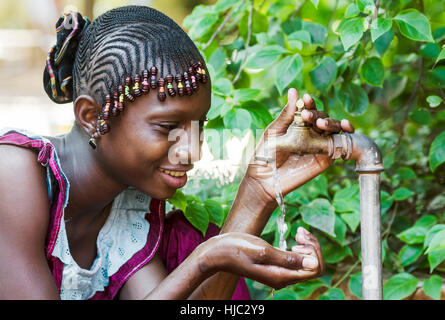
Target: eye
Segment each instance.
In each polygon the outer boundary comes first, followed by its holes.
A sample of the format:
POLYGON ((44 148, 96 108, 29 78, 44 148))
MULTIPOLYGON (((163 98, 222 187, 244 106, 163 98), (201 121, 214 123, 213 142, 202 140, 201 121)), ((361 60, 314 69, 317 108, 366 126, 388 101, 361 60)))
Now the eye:
POLYGON ((172 130, 176 128, 178 126, 176 125, 159 125, 159 126, 168 130, 172 130))

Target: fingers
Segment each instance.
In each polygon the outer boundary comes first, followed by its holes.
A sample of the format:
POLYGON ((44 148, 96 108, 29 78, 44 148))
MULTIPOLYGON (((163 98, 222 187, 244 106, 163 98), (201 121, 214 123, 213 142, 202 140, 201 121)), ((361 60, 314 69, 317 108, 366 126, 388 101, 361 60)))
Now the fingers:
POLYGON ((296 103, 299 98, 298 91, 294 88, 290 88, 288 91, 288 102, 279 115, 267 128, 268 134, 278 134, 285 133, 290 125, 294 119, 294 115, 297 109, 296 103))
POLYGON ((316 110, 316 104, 314 100, 308 93, 304 94, 302 99, 304 103, 305 107, 301 115, 304 121, 311 123, 317 132, 332 133, 337 133, 343 131, 353 133, 355 130, 351 123, 346 118, 340 121, 329 118, 328 114, 325 112, 316 110))
POLYGON ((341 124, 342 130, 347 132, 352 133, 355 131, 354 127, 350 124, 349 120, 345 119, 343 119, 342 121, 341 119, 341 124))
POLYGON ((316 110, 316 106, 315 102, 312 97, 308 94, 304 94, 302 99, 303 99, 305 106, 306 109, 311 110, 311 109, 316 110))

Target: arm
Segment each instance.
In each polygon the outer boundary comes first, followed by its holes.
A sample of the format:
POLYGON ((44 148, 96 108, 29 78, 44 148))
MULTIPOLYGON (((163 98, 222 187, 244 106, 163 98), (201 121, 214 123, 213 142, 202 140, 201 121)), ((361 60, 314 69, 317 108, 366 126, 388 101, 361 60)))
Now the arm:
POLYGON ((0 250, 1 254, 0 261, 0 299, 59 299, 58 291, 54 282, 47 263, 44 250, 49 218, 49 207, 44 168, 36 160, 36 156, 32 151, 14 146, 2 145, 0 149, 0 250))
MULTIPOLYGON (((265 166, 257 164, 252 160, 249 165, 245 176, 240 185, 235 199, 221 233, 230 232, 243 232, 258 236, 266 224, 277 204, 275 197, 275 188, 272 175, 274 171, 269 163, 265 166)), ((310 155, 302 157, 283 151, 277 150, 275 154, 276 164, 283 196, 294 190, 327 169, 333 161, 327 157, 320 155, 310 155)), ((232 274, 218 273, 204 283, 192 294, 191 298, 206 299, 230 299, 238 281, 238 277, 232 274)), ((288 102, 280 114, 266 129, 256 149, 255 154, 263 154, 262 150, 268 138, 284 135, 294 119, 294 115, 297 110, 296 104, 299 98, 298 93, 295 89, 289 89, 288 94, 288 102)), ((354 129, 347 120, 340 121, 329 119, 325 121, 328 115, 317 111, 314 100, 308 95, 304 95, 303 100, 306 110, 302 116, 304 121, 312 124, 317 130, 326 134, 333 133, 342 130, 353 133, 354 129)), ((315 248, 319 261, 322 261, 321 248, 314 237, 310 244, 315 248)))

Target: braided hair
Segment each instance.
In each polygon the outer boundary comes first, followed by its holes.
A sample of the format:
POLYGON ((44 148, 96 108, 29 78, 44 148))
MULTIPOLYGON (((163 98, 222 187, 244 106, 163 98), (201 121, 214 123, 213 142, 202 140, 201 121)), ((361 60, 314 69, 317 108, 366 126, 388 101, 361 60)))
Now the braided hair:
POLYGON ((199 89, 198 82, 207 83, 208 77, 201 54, 187 34, 171 19, 159 11, 145 6, 132 5, 113 9, 101 15, 91 22, 77 12, 69 12, 60 17, 56 24, 57 42, 48 52, 43 79, 44 89, 51 100, 57 103, 66 103, 74 101, 80 95, 87 94, 93 97, 101 107, 96 127, 98 133, 105 134, 110 128, 108 121, 111 116, 116 116, 124 110, 125 102, 131 102, 139 96, 157 90, 158 99, 163 102, 168 95, 172 97, 192 94, 199 89), (172 83, 176 81, 176 88, 172 83))

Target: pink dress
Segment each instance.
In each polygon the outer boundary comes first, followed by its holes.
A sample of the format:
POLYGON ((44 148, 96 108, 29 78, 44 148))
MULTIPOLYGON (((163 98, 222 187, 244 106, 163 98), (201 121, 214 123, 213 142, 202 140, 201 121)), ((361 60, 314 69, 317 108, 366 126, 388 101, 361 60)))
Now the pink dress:
MULTIPOLYGON (((123 191, 114 201, 109 217, 99 233, 97 241, 97 256, 90 270, 80 268, 70 254, 65 227, 64 212, 69 196, 69 182, 64 174, 55 148, 48 139, 24 130, 7 128, 0 131, 0 144, 9 144, 35 150, 37 161, 47 169, 47 182, 50 205, 50 217, 45 249, 47 261, 62 299, 114 299, 127 280, 151 260, 158 250, 169 274, 173 270, 202 242, 219 233, 218 227, 210 223, 205 237, 186 220, 181 210, 173 210, 165 220, 165 201, 153 198, 133 188, 123 191)), ((231 299, 250 299, 249 291, 243 278, 241 278, 231 299)))

